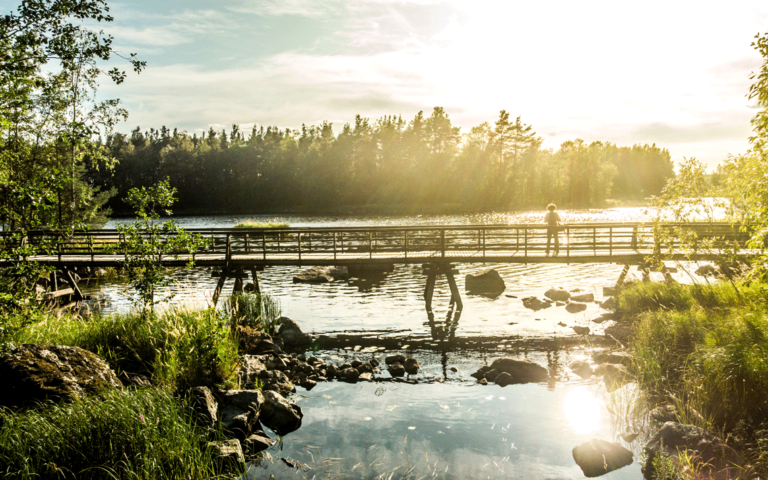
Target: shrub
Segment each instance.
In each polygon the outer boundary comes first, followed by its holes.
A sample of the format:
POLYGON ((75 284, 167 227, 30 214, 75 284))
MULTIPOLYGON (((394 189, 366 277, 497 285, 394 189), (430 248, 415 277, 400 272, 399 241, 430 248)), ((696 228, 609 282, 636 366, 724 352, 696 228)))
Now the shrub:
POLYGON ((190 416, 191 407, 166 392, 148 389, 134 391, 113 391, 100 398, 86 398, 71 403, 45 404, 39 408, 18 412, 0 408, 0 476, 9 479, 54 478, 89 480, 121 478, 142 479, 208 479, 214 475, 212 456, 200 443, 203 432, 190 416))

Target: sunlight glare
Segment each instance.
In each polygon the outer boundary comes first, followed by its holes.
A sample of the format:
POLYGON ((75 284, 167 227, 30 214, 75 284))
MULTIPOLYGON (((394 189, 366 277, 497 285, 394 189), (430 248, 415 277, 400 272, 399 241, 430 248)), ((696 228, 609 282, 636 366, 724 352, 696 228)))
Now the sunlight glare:
POLYGON ((601 403, 593 394, 585 389, 579 389, 568 394, 564 404, 565 414, 572 428, 577 432, 582 434, 589 433, 596 430, 601 419, 602 414, 601 403))

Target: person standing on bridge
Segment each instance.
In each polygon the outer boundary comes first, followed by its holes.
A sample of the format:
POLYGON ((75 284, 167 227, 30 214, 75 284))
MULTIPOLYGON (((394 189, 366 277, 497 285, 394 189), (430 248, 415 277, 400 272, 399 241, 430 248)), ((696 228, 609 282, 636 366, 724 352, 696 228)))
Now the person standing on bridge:
POLYGON ((550 246, 552 238, 554 237, 554 256, 559 255, 559 232, 561 219, 559 215, 556 211, 557 208, 555 204, 551 203, 547 207, 548 212, 545 215, 544 219, 547 224, 547 237, 546 256, 549 256, 550 246))

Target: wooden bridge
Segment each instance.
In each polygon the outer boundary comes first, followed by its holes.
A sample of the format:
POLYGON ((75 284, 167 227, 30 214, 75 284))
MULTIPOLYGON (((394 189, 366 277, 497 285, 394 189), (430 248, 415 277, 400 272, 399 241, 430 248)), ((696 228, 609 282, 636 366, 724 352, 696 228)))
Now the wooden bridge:
MULTIPOLYGON (((657 241, 652 223, 580 223, 561 226, 559 233, 560 251, 555 255, 554 244, 547 250, 547 225, 481 225, 314 228, 260 229, 186 229, 188 233, 198 234, 208 241, 208 246, 196 252, 174 252, 159 259, 165 266, 183 266, 193 259, 196 265, 218 267, 220 279, 214 298, 218 296, 226 278, 235 278, 235 290, 242 289, 242 281, 250 270, 258 289, 257 272, 266 266, 283 265, 359 266, 364 265, 429 264, 426 297, 431 298, 430 285, 434 286, 434 276, 444 274, 448 277, 455 300, 461 305, 453 276, 455 263, 617 263, 626 265, 639 264, 651 253, 657 241)), ((47 253, 26 259, 53 265, 63 269, 79 266, 120 266, 131 253, 118 230, 94 230, 65 236, 44 232, 30 232, 19 241, 46 247, 47 253)), ((672 249, 668 259, 712 260, 725 246, 742 245, 749 236, 728 223, 665 224, 664 229, 675 229, 696 238, 701 248, 684 250, 680 243, 664 244, 664 252, 672 249)), ((0 239, 8 240, 11 233, 0 231, 0 239)))

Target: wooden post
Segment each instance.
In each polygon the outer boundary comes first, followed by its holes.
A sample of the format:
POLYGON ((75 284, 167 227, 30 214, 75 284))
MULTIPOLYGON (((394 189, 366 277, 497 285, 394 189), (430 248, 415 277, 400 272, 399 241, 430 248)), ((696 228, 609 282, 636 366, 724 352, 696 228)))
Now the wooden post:
POLYGON ((404 233, 404 256, 407 260, 408 248, 408 230, 405 230, 404 233))
POLYGON ((369 259, 372 259, 373 245, 372 235, 372 231, 369 231, 369 259))
POLYGON ((245 253, 248 254, 250 253, 249 248, 249 234, 246 233, 245 236, 245 253))
POLYGON ((528 231, 526 227, 524 230, 524 256, 526 260, 525 264, 527 265, 528 250, 528 231))
POLYGON ((609 227, 609 256, 612 256, 612 252, 613 242, 612 237, 613 239, 612 231, 612 227, 609 227))
POLYGON ((432 301, 436 278, 436 265, 428 265, 428 269, 427 274, 428 274, 426 286, 424 294, 425 302, 427 311, 430 312, 432 311, 431 304, 432 306, 432 301))
POLYGON ((638 242, 637 236, 638 234, 638 227, 636 224, 633 229, 633 234, 632 238, 631 247, 633 250, 637 250, 638 242))
POLYGON ((226 243, 225 262, 227 267, 229 266, 231 258, 231 234, 228 233, 226 237, 226 243))
POLYGON ((213 308, 216 308, 219 297, 226 280, 227 272, 226 270, 223 270, 220 275, 217 285, 214 292, 212 301, 213 303, 213 308))
POLYGON ((441 257, 444 258, 445 256, 445 230, 441 230, 440 232, 441 252, 441 257))
POLYGON ((94 260, 93 241, 93 236, 89 234, 88 236, 89 242, 89 250, 91 257, 91 262, 95 261, 94 260))
POLYGON ((301 260, 302 250, 301 251, 302 245, 302 241, 301 243, 302 235, 300 231, 298 234, 298 254, 299 264, 301 264, 301 260))
POLYGON ((566 227, 566 257, 569 264, 570 252, 570 231, 569 227, 566 227))
POLYGON ((453 273, 452 267, 450 264, 444 265, 445 273, 451 292, 451 304, 455 302, 458 310, 461 311, 463 308, 463 304, 460 295, 453 273))
POLYGON ((333 232, 333 246, 334 260, 338 259, 337 258, 337 243, 336 232, 333 232))
POLYGON ((69 270, 65 269, 64 268, 64 272, 74 292, 74 296, 76 301, 81 301, 84 297, 81 292, 76 283, 73 276, 69 270))
POLYGON ((484 260, 486 256, 486 231, 483 227, 482 232, 482 254, 484 260))
POLYGON ((262 232, 262 246, 263 256, 263 260, 266 261, 266 233, 264 232, 262 232))
POLYGON ((260 294, 261 293, 260 282, 258 276, 258 272, 257 270, 255 267, 251 268, 251 272, 253 281, 254 289, 255 292, 260 294))
POLYGON ((593 227, 593 253, 596 257, 596 227, 593 227))

